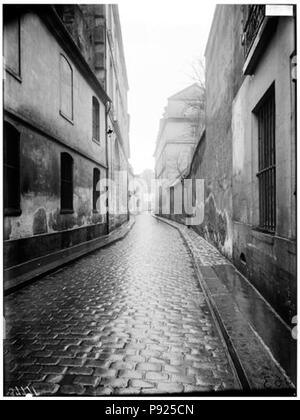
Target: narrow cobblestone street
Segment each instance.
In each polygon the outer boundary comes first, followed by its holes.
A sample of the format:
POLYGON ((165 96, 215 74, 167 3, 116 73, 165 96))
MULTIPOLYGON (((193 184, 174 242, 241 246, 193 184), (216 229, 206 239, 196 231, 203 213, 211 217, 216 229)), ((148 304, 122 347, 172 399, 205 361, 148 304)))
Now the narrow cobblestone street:
POLYGON ((6 393, 11 386, 33 386, 37 393, 63 395, 94 395, 192 393, 233 389, 237 386, 221 340, 195 274, 192 259, 179 234, 176 230, 148 215, 137 216, 136 223, 125 239, 83 258, 78 261, 7 297, 5 304, 7 337, 5 341, 6 393))

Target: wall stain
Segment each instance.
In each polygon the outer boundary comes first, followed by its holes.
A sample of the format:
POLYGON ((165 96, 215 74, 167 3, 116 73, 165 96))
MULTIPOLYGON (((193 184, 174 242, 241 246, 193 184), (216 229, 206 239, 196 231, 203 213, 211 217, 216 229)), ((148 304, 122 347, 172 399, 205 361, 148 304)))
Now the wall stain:
POLYGON ((83 226, 81 225, 87 224, 90 219, 89 215, 90 213, 90 208, 89 201, 84 201, 86 202, 81 201, 78 207, 77 213, 77 217, 76 222, 78 225, 79 226, 83 226))
POLYGON ((4 221, 3 230, 3 239, 5 240, 9 240, 12 232, 12 228, 11 219, 7 217, 5 217, 3 223, 4 221))
POLYGON ((228 229, 226 217, 220 212, 216 208, 215 202, 211 194, 205 204, 205 212, 203 224, 198 227, 199 233, 207 240, 215 245, 218 249, 222 249, 225 244, 228 229))
POLYGON ((72 214, 62 214, 60 213, 60 209, 56 209, 53 213, 50 213, 48 222, 49 228, 50 230, 57 231, 71 229, 76 225, 76 221, 74 215, 72 214))
POLYGON ((44 208, 40 208, 34 213, 33 222, 33 235, 37 235, 41 234, 46 233, 48 232, 47 223, 47 219, 46 212, 44 208))

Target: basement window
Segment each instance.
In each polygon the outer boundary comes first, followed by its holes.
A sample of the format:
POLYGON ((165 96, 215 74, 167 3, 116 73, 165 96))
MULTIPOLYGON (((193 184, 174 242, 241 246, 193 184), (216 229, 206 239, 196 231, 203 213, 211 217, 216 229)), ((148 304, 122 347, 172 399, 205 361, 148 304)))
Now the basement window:
POLYGON ((73 158, 67 153, 61 153, 61 213, 73 213, 73 158))
POLYGON ((5 121, 3 129, 4 147, 4 216, 17 216, 21 214, 20 203, 20 132, 12 125, 5 121))

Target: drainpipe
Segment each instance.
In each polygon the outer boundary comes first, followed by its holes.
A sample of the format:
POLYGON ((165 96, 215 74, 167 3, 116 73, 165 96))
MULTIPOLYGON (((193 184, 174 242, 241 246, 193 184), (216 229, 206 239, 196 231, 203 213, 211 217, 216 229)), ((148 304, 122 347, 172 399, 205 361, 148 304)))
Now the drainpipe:
POLYGON ((127 160, 127 192, 126 196, 127 202, 127 221, 131 220, 130 219, 129 206, 129 166, 128 159, 126 156, 127 160))
MULTIPOLYGON (((104 7, 104 68, 105 76, 104 74, 105 88, 106 93, 107 91, 107 84, 108 86, 107 79, 107 10, 105 5, 104 7)), ((106 167, 107 165, 106 174, 106 178, 108 182, 109 176, 109 166, 108 143, 108 127, 107 120, 109 116, 109 113, 111 109, 111 101, 109 101, 106 105, 105 131, 106 141, 106 167)), ((107 233, 108 235, 110 230, 109 219, 109 195, 110 193, 108 185, 106 188, 107 190, 107 207, 106 216, 107 220, 106 224, 107 233)))
MULTIPOLYGON (((108 146, 108 126, 107 121, 111 107, 111 103, 109 100, 106 105, 106 109, 105 128, 106 150, 106 178, 108 182, 109 176, 109 165, 108 146)), ((107 191, 107 203, 106 220, 106 227, 107 233, 108 235, 110 230, 109 221, 109 192, 110 194, 108 187, 109 186, 106 187, 107 191)))

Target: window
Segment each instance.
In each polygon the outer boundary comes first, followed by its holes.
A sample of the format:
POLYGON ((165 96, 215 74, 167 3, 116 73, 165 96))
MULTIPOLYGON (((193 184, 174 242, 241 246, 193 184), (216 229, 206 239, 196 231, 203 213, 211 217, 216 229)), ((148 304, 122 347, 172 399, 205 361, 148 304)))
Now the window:
POLYGON ((174 213, 174 186, 170 187, 170 214, 173 215, 174 213))
POLYGON ((73 72, 72 68, 66 58, 62 54, 60 57, 60 111, 61 115, 71 121, 73 120, 73 72))
POLYGON ((61 156, 61 213, 73 213, 73 158, 67 153, 62 153, 61 156))
POLYGON ((20 134, 16 128, 7 122, 4 122, 4 131, 3 135, 4 141, 4 215, 11 216, 21 214, 20 205, 20 134))
POLYGON ((258 166, 259 166, 257 175, 259 184, 259 224, 262 229, 269 232, 275 232, 276 224, 276 170, 275 147, 275 90, 274 83, 257 106, 255 112, 258 122, 258 166))
POLYGON ((93 140, 100 142, 100 110, 99 103, 96 97, 93 97, 92 103, 93 113, 92 118, 93 116, 93 140))
POLYGON ((99 210, 97 207, 97 202, 100 196, 99 186, 98 184, 100 180, 100 171, 98 168, 94 168, 93 173, 93 212, 98 212, 99 210))
POLYGON ((5 64, 7 71, 18 78, 21 76, 20 53, 20 17, 15 17, 13 12, 6 5, 4 8, 4 17, 3 38, 4 42, 3 44, 4 50, 5 64))

